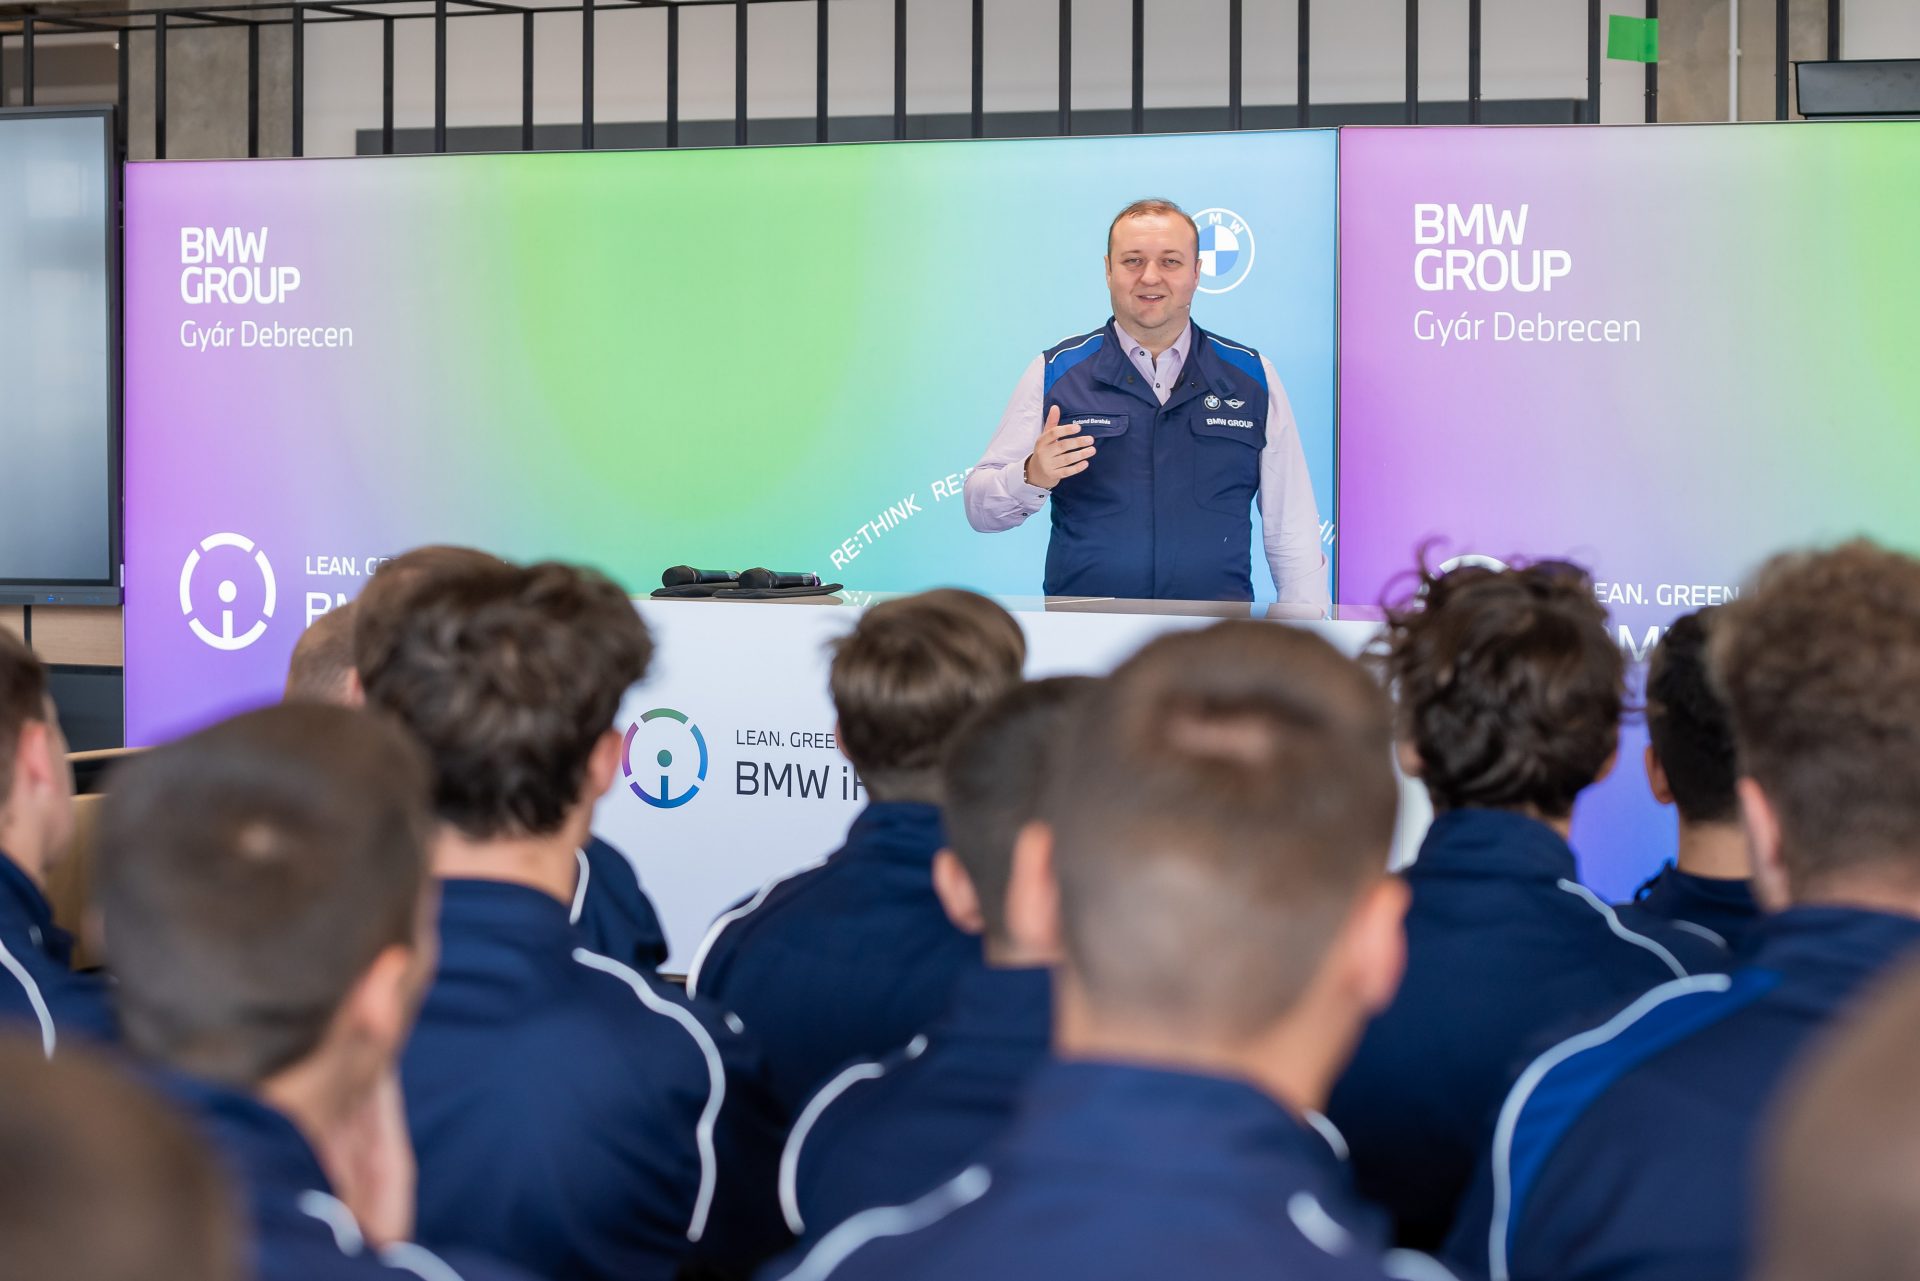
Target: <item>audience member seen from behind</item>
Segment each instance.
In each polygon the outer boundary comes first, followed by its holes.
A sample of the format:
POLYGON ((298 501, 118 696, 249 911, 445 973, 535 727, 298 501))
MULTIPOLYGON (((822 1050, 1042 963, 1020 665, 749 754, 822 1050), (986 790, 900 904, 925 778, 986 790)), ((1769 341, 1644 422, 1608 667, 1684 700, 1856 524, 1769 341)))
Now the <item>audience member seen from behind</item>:
POLYGON ((1920 604, 1920 562, 1862 541, 1832 550, 1779 557, 1714 621, 1708 659, 1727 706, 1741 767, 1737 790, 1752 848, 1756 897, 1766 910, 1736 970, 1661 986, 1593 1031, 1550 1049, 1526 1070, 1503 1107, 1477 1212, 1463 1217, 1452 1251, 1465 1261, 1485 1260, 1493 1276, 1546 1281, 1734 1281, 1747 1275, 1760 1124, 1785 1074, 1810 1041, 1871 983, 1920 946, 1920 604))
POLYGON ((73 939, 55 923, 46 891, 48 875, 72 844, 75 827, 72 771, 67 758, 67 747, 48 688, 48 669, 18 636, 0 627, 0 1024, 36 1037, 48 1057, 67 1038, 109 1041, 116 1035, 105 987, 97 977, 72 972, 73 939))
POLYGON ((1897 977, 1836 1027, 1831 1038, 1794 1076, 1772 1118, 1757 1231, 1756 1281, 1887 1281, 1914 1276, 1920 1256, 1920 1186, 1913 1174, 1920 1166, 1920 1092, 1914 1089, 1915 1064, 1920 1062, 1920 968, 1908 963, 1897 977))
POLYGON ((65 1281, 240 1281, 242 1232, 226 1183, 213 1158, 178 1115, 123 1074, 93 1060, 83 1051, 64 1052, 58 1065, 48 1065, 36 1039, 0 1036, 0 1239, 6 1243, 6 1276, 21 1278, 61 1278, 65 1281))
MULTIPOLYGON (((790 1134, 781 1167, 781 1195, 790 1230, 813 1240, 860 1210, 912 1201, 965 1168, 1009 1121, 1025 1082, 1046 1056, 1052 1030, 1051 965, 1058 960, 1051 920, 1010 915, 1010 884, 1050 876, 1038 854, 1045 841, 1023 831, 1032 822, 1072 706, 1099 686, 1091 677, 1060 677, 1018 685, 981 709, 955 736, 942 767, 947 846, 934 857, 933 884, 953 924, 982 941, 986 966, 963 975, 946 1012, 908 1045, 884 1058, 858 1060, 835 1076, 809 1100, 790 1134)), ((1029 891, 1019 897, 1029 909, 1045 896, 1029 891)))
MULTIPOLYGON (((656 970, 669 957, 668 943, 654 906, 642 887, 632 863, 615 847, 591 832, 574 857, 577 871, 568 913, 581 943, 588 950, 647 971, 656 970)), ((346 686, 348 705, 357 705, 363 700, 361 676, 389 646, 393 631, 405 615, 407 594, 422 584, 444 576, 508 568, 510 563, 474 548, 432 544, 414 549, 381 564, 349 608, 355 620, 351 626, 354 675, 346 686)), ((315 623, 315 630, 323 625, 331 613, 315 623)), ((300 651, 296 648, 295 669, 300 667, 300 651)))
POLYGON ((244 1197, 252 1255, 248 1274, 269 1281, 414 1275, 440 1280, 510 1275, 496 1265, 435 1257, 409 1241, 413 1224, 413 1161, 406 1134, 396 1062, 434 963, 433 897, 427 863, 428 777, 417 748, 397 728, 350 709, 290 703, 247 714, 133 759, 117 771, 100 819, 97 892, 127 1045, 158 1070, 219 1152, 244 1197))
POLYGON ((1678 856, 1638 890, 1632 903, 1619 906, 1621 919, 1636 928, 1657 928, 1660 922, 1701 935, 1718 947, 1739 951, 1758 915, 1750 880, 1751 862, 1737 809, 1735 751, 1726 711, 1707 674, 1706 651, 1717 607, 1679 617, 1662 637, 1649 662, 1645 697, 1649 740, 1644 765, 1655 800, 1678 809, 1678 856))
POLYGON ((834 650, 830 678, 839 745, 863 782, 871 801, 853 823, 842 848, 817 865, 776 880, 716 920, 687 976, 689 989, 735 1009, 766 1047, 775 1090, 792 1115, 814 1091, 851 1059, 884 1055, 904 1045, 942 1014, 960 977, 980 965, 980 945, 951 924, 933 887, 933 858, 946 843, 941 816, 940 760, 953 734, 968 714, 1018 683, 1025 658, 1025 639, 1013 618, 997 605, 971 592, 945 589, 883 602, 867 611, 834 650))
POLYGON ((418 1153, 421 1239, 487 1249, 548 1277, 666 1281, 689 1257, 743 1269, 783 1244, 774 1188, 780 1128, 739 1025, 704 1005, 692 1007, 650 975, 581 947, 567 916, 576 884, 576 858, 597 802, 618 774, 623 735, 613 720, 627 690, 646 674, 653 643, 624 591, 596 572, 553 563, 439 575, 407 592, 384 649, 363 673, 369 704, 394 713, 428 749, 441 828, 434 855, 441 891, 441 961, 404 1059, 410 1125, 418 1153))
POLYGON ((322 612, 300 635, 289 661, 289 669, 283 696, 285 700, 330 703, 345 706, 358 706, 362 700, 353 657, 354 609, 351 602, 322 612))
POLYGON ((1388 615, 1383 666, 1396 695, 1400 761, 1426 785, 1436 816, 1405 879, 1413 894, 1407 920, 1408 971, 1394 1004, 1374 1022, 1333 1095, 1330 1116, 1349 1140, 1358 1190, 1390 1211, 1401 1243, 1431 1249, 1444 1241, 1515 1070, 1542 1036, 1687 972, 1667 938, 1629 930, 1582 884, 1568 838, 1575 801, 1613 762, 1622 707, 1624 663, 1585 572, 1560 563, 1512 569, 1460 568, 1440 578, 1423 572, 1419 597, 1388 615))
MULTIPOLYGON (((787 1276, 794 1281, 1111 1278, 1360 1278, 1407 1274, 1414 1259, 1385 1259, 1346 1227, 1327 1175, 1326 1144, 1308 1125, 1371 1015, 1390 1000, 1402 966, 1405 886, 1385 873, 1396 808, 1388 708, 1372 678, 1313 634, 1266 623, 1238 622, 1158 639, 1120 668, 1084 706, 1057 758, 1042 808, 1051 831, 1041 836, 1058 881, 1016 877, 1008 912, 1054 916, 1064 959, 1056 975, 1055 1061, 1037 1070, 1016 1123, 982 1159, 911 1205, 863 1211, 833 1230, 787 1276)), ((1423 1258, 1419 1275, 1445 1275, 1423 1258)))

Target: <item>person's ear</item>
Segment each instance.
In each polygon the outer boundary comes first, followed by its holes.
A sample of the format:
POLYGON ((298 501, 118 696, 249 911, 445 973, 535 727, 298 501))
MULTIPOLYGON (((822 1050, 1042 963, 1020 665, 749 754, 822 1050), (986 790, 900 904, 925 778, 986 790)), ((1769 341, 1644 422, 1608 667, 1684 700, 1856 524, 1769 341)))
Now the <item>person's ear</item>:
POLYGON ((1065 955, 1059 888, 1054 868, 1054 841, 1051 827, 1036 820, 1025 825, 1015 837, 1005 912, 1007 935, 1014 948, 1037 964, 1057 964, 1065 955))
POLYGON ((1396 741, 1396 760, 1403 775, 1410 779, 1420 779, 1423 773, 1423 764, 1417 745, 1410 740, 1400 739, 1396 741))
POLYGON ((957 856, 948 848, 943 848, 936 854, 933 866, 933 883, 936 894, 950 921, 965 934, 980 935, 985 932, 985 922, 977 890, 971 878, 957 856))
POLYGON ((590 804, 596 802, 610 789, 619 770, 623 746, 623 735, 619 729, 610 727, 596 741, 589 758, 585 781, 585 798, 590 804))
POLYGON ((366 703, 366 694, 360 675, 356 669, 349 667, 341 687, 341 702, 343 706, 354 708, 364 707, 366 703))
POLYGON ((1778 814, 1772 802, 1758 782, 1750 777, 1741 777, 1736 782, 1736 791, 1753 866, 1753 891, 1756 900, 1765 911, 1778 912, 1791 903, 1792 886, 1782 858, 1783 838, 1778 814))
POLYGON ((415 993, 417 986, 415 949, 401 944, 392 944, 383 949, 353 985, 338 1015, 356 1042, 370 1048, 379 1064, 384 1066, 397 1059, 410 1033, 416 1008, 415 993))
POLYGON ((1656 802, 1664 806, 1674 805, 1675 801, 1667 775, 1651 744, 1644 749, 1643 757, 1645 770, 1651 792, 1656 802))
POLYGON ((1411 894, 1401 876, 1382 876, 1361 894, 1343 926, 1334 947, 1346 989, 1369 1018, 1392 1004, 1404 973, 1407 953, 1405 921, 1411 894))

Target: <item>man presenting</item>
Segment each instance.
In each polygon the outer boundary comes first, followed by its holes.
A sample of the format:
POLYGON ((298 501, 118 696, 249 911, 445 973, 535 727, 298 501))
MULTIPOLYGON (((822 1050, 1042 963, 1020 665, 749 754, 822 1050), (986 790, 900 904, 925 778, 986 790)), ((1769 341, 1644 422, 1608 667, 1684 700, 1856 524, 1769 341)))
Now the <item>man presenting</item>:
POLYGON ((1198 227, 1176 204, 1158 199, 1135 201, 1111 223, 1105 269, 1114 314, 1101 329, 1069 338, 1035 358, 1021 378, 986 453, 965 482, 968 522, 984 533, 1014 528, 1052 499, 1052 527, 1043 582, 1045 594, 1204 600, 1251 600, 1251 505, 1260 504, 1266 553, 1281 603, 1327 606, 1330 600, 1319 536, 1319 517, 1292 410, 1272 363, 1248 347, 1200 330, 1188 317, 1199 277, 1198 227))

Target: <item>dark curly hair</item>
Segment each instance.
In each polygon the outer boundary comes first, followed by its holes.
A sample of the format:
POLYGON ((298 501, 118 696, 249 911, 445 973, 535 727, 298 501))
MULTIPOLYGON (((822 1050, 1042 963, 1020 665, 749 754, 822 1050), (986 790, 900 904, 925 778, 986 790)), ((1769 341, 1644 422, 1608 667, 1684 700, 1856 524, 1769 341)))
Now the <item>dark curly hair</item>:
POLYGON ((1504 570, 1468 565, 1441 575, 1422 566, 1414 599, 1388 611, 1381 665, 1397 699, 1397 733, 1418 752, 1423 780, 1437 810, 1477 807, 1530 810, 1545 818, 1566 818, 1578 793, 1596 781, 1616 749, 1624 696, 1624 658, 1605 628, 1607 618, 1585 569, 1564 562, 1544 561, 1504 570))

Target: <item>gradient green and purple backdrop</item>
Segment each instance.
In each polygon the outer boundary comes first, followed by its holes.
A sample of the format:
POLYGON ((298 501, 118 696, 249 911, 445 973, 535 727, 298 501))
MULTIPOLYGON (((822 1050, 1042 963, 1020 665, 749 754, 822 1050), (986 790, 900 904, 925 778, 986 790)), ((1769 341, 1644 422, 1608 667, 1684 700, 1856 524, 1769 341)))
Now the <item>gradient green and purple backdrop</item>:
MULTIPOLYGON (((1101 264, 1107 221, 1125 202, 1149 194, 1239 213, 1255 234, 1256 265, 1237 289, 1195 298, 1198 322, 1268 353, 1292 396, 1323 514, 1332 509, 1335 136, 1314 132, 650 152, 133 164, 126 175, 127 710, 129 742, 150 743, 277 692, 310 589, 351 595, 358 583, 306 575, 307 557, 387 555, 430 540, 473 544, 516 558, 558 556, 597 564, 640 593, 670 564, 812 570, 864 590, 909 590, 950 582, 1002 593, 1038 594, 1048 522, 986 537, 968 527, 959 497, 936 499, 931 486, 977 461, 1025 364, 1049 344, 1102 323, 1109 311, 1101 264), (178 586, 184 559, 205 536, 232 530, 256 541, 274 566, 281 599, 263 639, 235 654, 208 649, 189 633, 178 586), (181 228, 268 228, 267 262, 299 269, 302 284, 283 305, 191 306, 181 300, 181 228), (187 350, 183 323, 249 319, 353 328, 352 350, 187 350), (859 528, 912 496, 920 510, 867 544, 859 528), (852 537, 861 555, 837 568, 830 552, 852 537)), ((190 585, 194 610, 217 611, 216 584, 234 583, 240 615, 258 614, 258 573, 232 548, 212 551, 190 585)))
MULTIPOLYGON (((1907 548, 1920 548, 1920 375, 1911 316, 1920 281, 1920 127, 1893 122, 1638 128, 1356 129, 1341 133, 1340 601, 1365 605, 1401 594, 1417 548, 1432 539, 1434 561, 1462 554, 1574 558, 1607 584, 1640 586, 1646 603, 1612 603, 1615 627, 1635 649, 1690 604, 1660 604, 1660 584, 1736 588, 1765 555, 1864 532, 1907 548), (1414 204, 1529 206, 1526 246, 1570 251, 1573 272, 1546 294, 1424 293, 1414 282, 1414 204), (1416 312, 1486 315, 1501 307, 1533 316, 1637 318, 1643 327, 1639 345, 1466 344, 1443 347, 1414 337, 1416 312)), ((1645 731, 1630 721, 1616 775, 1582 801, 1575 830, 1585 878, 1603 893, 1623 894, 1674 847, 1673 819, 1652 807, 1639 761, 1645 731)))

